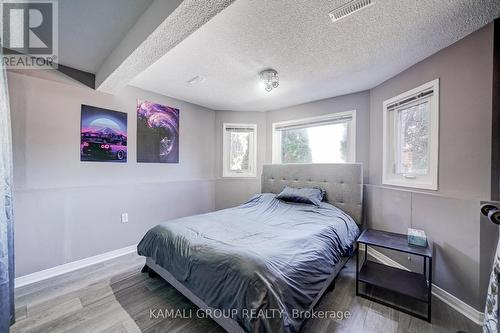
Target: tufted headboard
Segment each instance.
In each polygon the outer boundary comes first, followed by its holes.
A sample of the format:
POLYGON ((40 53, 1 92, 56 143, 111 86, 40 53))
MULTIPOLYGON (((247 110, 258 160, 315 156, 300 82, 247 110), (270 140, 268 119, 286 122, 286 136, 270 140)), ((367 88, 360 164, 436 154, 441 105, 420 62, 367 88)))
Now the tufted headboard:
POLYGON ((261 193, 279 193, 287 185, 294 187, 320 187, 326 191, 326 196, 325 201, 341 209, 350 215, 358 224, 362 224, 363 196, 363 173, 361 164, 346 164, 267 164, 263 166, 263 171, 261 180, 262 186, 261 193))

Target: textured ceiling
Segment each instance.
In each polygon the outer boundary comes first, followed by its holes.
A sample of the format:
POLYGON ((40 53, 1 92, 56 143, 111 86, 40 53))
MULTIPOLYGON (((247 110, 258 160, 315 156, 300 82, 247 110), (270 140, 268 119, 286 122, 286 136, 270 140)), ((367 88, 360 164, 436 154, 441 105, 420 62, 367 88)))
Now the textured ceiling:
POLYGON ((329 18, 328 13, 346 0, 272 0, 238 0, 187 38, 132 80, 131 85, 219 110, 239 110, 265 111, 371 88, 485 25, 500 15, 500 1, 490 0, 417 0, 377 0, 374 5, 334 23, 329 18), (280 87, 269 93, 265 92, 258 78, 259 71, 269 67, 276 69, 280 77, 280 87), (206 80, 190 88, 185 82, 197 75, 203 76, 206 80))
MULTIPOLYGON (((152 32, 148 34, 140 44, 130 53, 126 55, 124 59, 120 56, 119 64, 115 66, 115 52, 108 58, 99 71, 96 76, 96 84, 98 90, 110 93, 115 93, 129 83, 137 74, 142 72, 168 52, 179 43, 186 39, 190 34, 196 31, 228 6, 232 4, 234 0, 175 0, 176 1, 169 0, 161 6, 156 6, 159 2, 168 0, 156 0, 146 13, 146 17, 139 20, 150 19, 151 10, 156 11, 160 11, 160 15, 167 15, 152 32), (165 4, 171 8, 165 8, 165 4), (112 69, 108 70, 111 64, 112 69)), ((121 43, 116 51, 120 53, 121 43)), ((135 35, 138 31, 131 31, 130 33, 135 35)), ((127 38, 123 41, 127 44, 127 38)), ((156 16, 157 12, 152 14, 156 16)))
POLYGON ((151 4, 152 0, 60 0, 58 4, 59 16, 59 62, 64 65, 92 73, 96 73, 100 66, 134 24, 147 7, 151 4))

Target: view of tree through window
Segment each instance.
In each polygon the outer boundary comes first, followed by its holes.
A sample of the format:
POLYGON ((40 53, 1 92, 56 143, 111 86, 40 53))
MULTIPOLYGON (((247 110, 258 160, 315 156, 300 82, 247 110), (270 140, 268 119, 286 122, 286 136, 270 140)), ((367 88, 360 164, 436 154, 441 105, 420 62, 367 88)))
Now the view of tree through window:
POLYGON ((382 184, 391 185, 432 190, 438 190, 439 126, 439 79, 435 79, 384 101, 383 106, 383 140, 384 144, 383 155, 383 167, 382 184))
POLYGON ((230 162, 230 171, 243 171, 249 169, 249 153, 250 133, 246 132, 232 132, 231 135, 230 162))
POLYGON ((307 129, 298 129, 294 130, 288 130, 282 132, 282 163, 312 163, 312 157, 311 150, 309 146, 309 140, 308 136, 307 129))
POLYGON ((397 110, 397 145, 398 149, 396 159, 396 172, 400 174, 405 174, 424 175, 428 173, 429 165, 428 161, 429 155, 429 118, 430 114, 429 109, 429 101, 403 109, 397 110))
POLYGON ((281 130, 281 163, 345 163, 348 159, 348 122, 341 122, 332 124, 296 129, 281 130))

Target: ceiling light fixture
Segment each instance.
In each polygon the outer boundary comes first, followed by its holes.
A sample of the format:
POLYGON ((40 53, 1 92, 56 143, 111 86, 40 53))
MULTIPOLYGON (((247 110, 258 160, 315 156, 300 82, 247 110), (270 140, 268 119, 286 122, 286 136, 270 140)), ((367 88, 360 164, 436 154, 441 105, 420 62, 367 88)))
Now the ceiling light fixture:
POLYGON ((263 82, 264 82, 266 91, 269 92, 273 90, 273 88, 277 88, 279 85, 279 80, 278 73, 276 70, 272 69, 267 69, 260 72, 260 77, 263 82))

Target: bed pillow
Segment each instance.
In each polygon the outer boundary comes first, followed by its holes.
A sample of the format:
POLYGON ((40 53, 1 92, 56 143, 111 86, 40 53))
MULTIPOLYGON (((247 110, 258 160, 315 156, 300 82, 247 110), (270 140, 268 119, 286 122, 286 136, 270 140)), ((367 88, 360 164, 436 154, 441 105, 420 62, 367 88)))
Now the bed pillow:
POLYGON ((289 202, 293 202, 311 204, 319 206, 323 199, 325 192, 322 188, 297 188, 287 186, 275 197, 278 199, 289 202))

